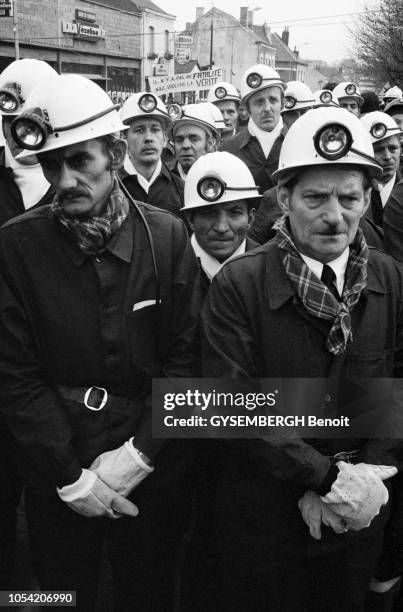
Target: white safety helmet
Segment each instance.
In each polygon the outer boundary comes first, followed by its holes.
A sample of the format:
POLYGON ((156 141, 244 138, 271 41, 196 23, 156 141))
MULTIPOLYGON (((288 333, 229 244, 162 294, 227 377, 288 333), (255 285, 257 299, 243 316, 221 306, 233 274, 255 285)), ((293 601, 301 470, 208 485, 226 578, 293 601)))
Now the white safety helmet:
POLYGON ((216 128, 218 131, 223 130, 226 128, 225 122, 222 113, 219 108, 219 107, 214 104, 215 103, 209 102, 203 102, 203 104, 207 106, 215 124, 216 128))
POLYGON ((182 107, 177 104, 171 104, 168 108, 168 113, 173 122, 172 129, 172 134, 174 135, 177 128, 182 125, 187 124, 192 124, 204 128, 207 132, 215 137, 218 135, 218 130, 210 109, 208 105, 204 103, 198 104, 189 104, 182 107))
POLYGON ((209 89, 207 97, 207 101, 215 104, 222 101, 235 101, 238 105, 241 99, 237 89, 231 84, 227 82, 222 81, 217 83, 209 89))
POLYGON ((358 106, 362 105, 364 101, 361 95, 359 90, 355 84, 351 82, 342 82, 335 86, 333 92, 339 102, 345 98, 349 98, 356 99, 358 106))
POLYGON ((387 98, 395 99, 396 98, 401 98, 403 95, 402 89, 395 85, 387 90, 383 97, 384 99, 387 98))
POLYGON ((278 87, 283 91, 285 90, 285 86, 284 82, 279 75, 276 70, 271 67, 264 64, 258 64, 249 68, 243 75, 241 79, 241 98, 244 103, 254 94, 259 91, 271 87, 278 87))
POLYGON ((370 136, 372 143, 381 141, 393 135, 400 135, 402 132, 393 117, 386 113, 379 111, 374 111, 364 115, 360 119, 370 136))
POLYGON ((281 113, 285 113, 291 111, 311 108, 315 102, 315 99, 311 90, 306 84, 300 81, 291 81, 286 84, 286 89, 284 95, 284 107, 281 113))
POLYGON ((273 173, 273 178, 284 184, 293 173, 300 168, 337 164, 362 166, 369 175, 376 178, 381 176, 382 170, 374 158, 372 143, 367 130, 357 117, 345 109, 333 107, 323 107, 308 111, 291 126, 284 139, 280 154, 278 170, 273 173))
POLYGON ((313 95, 315 101, 312 106, 315 108, 325 106, 339 106, 337 98, 331 90, 325 89, 321 89, 314 92, 313 95))
POLYGON ((46 62, 41 60, 27 59, 16 60, 7 66, 0 75, 0 115, 14 116, 19 115, 26 109, 25 103, 28 97, 37 84, 42 80, 52 76, 57 76, 57 72, 46 62))
POLYGON ((237 157, 227 152, 213 152, 202 156, 192 165, 186 177, 184 191, 184 206, 181 210, 187 211, 206 206, 253 198, 261 198, 260 194, 249 169, 244 162, 237 157))
POLYGON ((171 119, 168 114, 167 109, 165 105, 160 98, 149 92, 139 92, 128 97, 124 103, 120 111, 120 116, 122 121, 125 125, 129 125, 135 119, 139 117, 156 118, 162 120, 166 129, 171 123, 171 119))
POLYGON ((56 149, 117 132, 128 128, 121 121, 117 107, 111 101, 108 95, 100 87, 90 80, 79 75, 68 74, 54 76, 43 81, 35 88, 27 99, 25 112, 15 119, 11 127, 13 139, 25 150, 17 157, 23 157, 31 155, 33 151, 40 153, 56 149))

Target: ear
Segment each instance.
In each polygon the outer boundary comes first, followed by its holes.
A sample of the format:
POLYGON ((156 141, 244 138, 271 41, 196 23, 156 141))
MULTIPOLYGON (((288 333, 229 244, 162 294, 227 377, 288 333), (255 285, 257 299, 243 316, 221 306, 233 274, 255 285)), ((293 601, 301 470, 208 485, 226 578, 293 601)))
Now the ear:
POLYGON ((207 141, 207 146, 206 148, 208 153, 213 152, 216 150, 216 139, 212 136, 208 136, 207 141))
POLYGON ((255 208, 250 208, 248 212, 248 222, 247 229, 250 229, 253 224, 255 218, 256 210, 255 208))
POLYGON ((117 139, 114 143, 111 152, 111 169, 115 171, 119 170, 123 165, 127 150, 127 142, 122 139, 117 139))
POLYGON ((290 190, 285 186, 279 186, 277 192, 277 201, 279 206, 284 214, 288 215, 289 214, 290 202, 290 196, 291 198, 290 190))

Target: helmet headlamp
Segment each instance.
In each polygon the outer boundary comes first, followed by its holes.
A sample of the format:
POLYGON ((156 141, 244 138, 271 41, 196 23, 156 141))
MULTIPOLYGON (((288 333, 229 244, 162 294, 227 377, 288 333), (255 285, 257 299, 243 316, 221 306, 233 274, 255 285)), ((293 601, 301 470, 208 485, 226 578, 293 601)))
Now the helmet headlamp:
POLYGON ((138 102, 138 104, 141 110, 146 113, 150 113, 154 111, 156 109, 157 105, 157 100, 154 95, 148 93, 141 96, 138 102))
POLYGON ((20 94, 20 88, 17 83, 13 83, 0 89, 0 108, 3 112, 12 114, 15 113, 20 106, 24 101, 20 94))
POLYGON ((226 97, 227 93, 227 91, 225 88, 225 87, 220 86, 215 90, 215 94, 218 99, 222 99, 226 97))
POLYGON ((345 90, 346 94, 351 95, 355 95, 357 91, 357 89, 356 87, 352 82, 345 87, 345 90))
POLYGON ((297 100, 295 97, 291 96, 286 96, 284 100, 284 105, 286 109, 290 110, 296 106, 297 100))
POLYGON ((261 84, 263 80, 263 79, 261 75, 255 72, 249 74, 246 80, 248 86, 253 89, 259 88, 261 84))
POLYGON ((324 103, 325 104, 327 104, 331 102, 333 98, 332 93, 329 91, 325 91, 320 94, 320 101, 324 103))
POLYGON ((336 123, 323 126, 314 136, 314 143, 315 149, 320 156, 328 160, 335 161, 346 155, 346 154, 351 148, 353 140, 350 131, 344 126, 341 124, 336 123))
POLYGON ((49 135, 53 133, 57 136, 59 132, 67 131, 87 124, 119 108, 119 105, 113 105, 98 113, 81 121, 66 126, 54 127, 51 125, 46 109, 35 108, 23 113, 15 119, 11 125, 11 133, 13 138, 18 145, 24 149, 37 151, 45 145, 49 135))
POLYGON ((375 138, 379 139, 384 137, 388 129, 386 125, 383 123, 379 122, 372 125, 370 129, 370 134, 375 138))
POLYGON ((183 116, 183 111, 180 105, 176 103, 172 103, 174 104, 169 105, 167 110, 168 114, 171 119, 171 120, 175 121, 179 119, 183 116))
POLYGON ((205 176, 198 181, 197 186, 197 194, 203 199, 208 202, 216 202, 222 197, 225 191, 249 191, 253 190, 257 191, 256 198, 258 195, 258 188, 256 185, 245 187, 238 187, 228 186, 226 182, 215 176, 205 176))

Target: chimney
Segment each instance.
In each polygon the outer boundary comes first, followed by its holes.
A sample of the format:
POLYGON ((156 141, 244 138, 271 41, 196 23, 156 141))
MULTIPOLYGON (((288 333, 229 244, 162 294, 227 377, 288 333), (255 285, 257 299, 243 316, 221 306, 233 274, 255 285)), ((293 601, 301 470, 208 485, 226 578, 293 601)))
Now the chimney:
POLYGON ((198 20, 203 16, 204 12, 204 7, 196 7, 196 20, 198 20))
POLYGON ((248 10, 247 13, 247 26, 249 29, 253 29, 253 21, 254 15, 252 10, 248 10))
POLYGON ((241 7, 240 10, 240 25, 246 28, 248 24, 248 7, 241 7))
POLYGON ((271 31, 270 26, 266 23, 265 22, 264 27, 265 35, 270 44, 271 42, 271 31))
POLYGON ((288 46, 289 42, 289 30, 287 26, 286 26, 283 31, 282 33, 282 37, 281 37, 283 42, 288 46))
POLYGON ((192 23, 190 22, 186 22, 185 29, 186 32, 191 32, 192 28, 192 23))
POLYGON ((296 58, 298 59, 299 57, 299 52, 296 47, 295 45, 294 47, 293 52, 296 58))

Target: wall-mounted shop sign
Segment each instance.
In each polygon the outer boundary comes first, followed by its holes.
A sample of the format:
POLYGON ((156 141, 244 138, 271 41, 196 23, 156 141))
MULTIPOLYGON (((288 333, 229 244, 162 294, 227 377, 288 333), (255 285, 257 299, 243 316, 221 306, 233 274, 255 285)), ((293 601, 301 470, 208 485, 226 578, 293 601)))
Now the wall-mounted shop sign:
POLYGON ((75 38, 95 42, 101 38, 105 38, 106 34, 106 30, 105 30, 95 23, 96 19, 95 13, 93 13, 76 9, 75 13, 76 19, 71 22, 63 21, 62 24, 62 32, 66 34, 70 34, 75 38))
POLYGON ((202 90, 208 90, 213 85, 219 81, 223 80, 223 71, 220 67, 213 70, 200 71, 184 74, 177 74, 166 77, 148 77, 148 80, 151 92, 158 95, 187 91, 199 92, 202 90))

